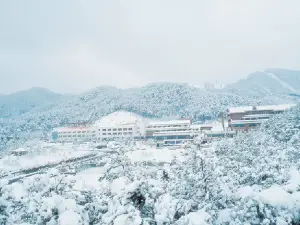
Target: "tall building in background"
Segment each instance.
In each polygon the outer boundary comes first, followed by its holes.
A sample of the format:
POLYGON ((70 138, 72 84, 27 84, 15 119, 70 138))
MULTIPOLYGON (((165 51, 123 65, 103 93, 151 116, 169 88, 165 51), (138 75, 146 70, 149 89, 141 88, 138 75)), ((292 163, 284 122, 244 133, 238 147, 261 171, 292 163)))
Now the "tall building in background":
POLYGON ((226 87, 226 85, 222 84, 217 81, 214 83, 210 83, 208 82, 204 84, 204 89, 209 90, 217 89, 221 89, 226 87))

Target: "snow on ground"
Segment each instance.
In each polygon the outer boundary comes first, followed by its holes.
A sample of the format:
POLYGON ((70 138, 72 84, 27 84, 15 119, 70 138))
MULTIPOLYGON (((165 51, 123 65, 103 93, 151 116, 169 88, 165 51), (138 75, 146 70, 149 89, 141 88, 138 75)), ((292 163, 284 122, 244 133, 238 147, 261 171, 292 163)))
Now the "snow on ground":
POLYGON ((59 216, 59 224, 62 225, 77 225, 82 224, 82 221, 80 215, 74 212, 75 211, 68 210, 64 212, 59 216))
POLYGON ((260 200, 265 204, 272 205, 270 206, 277 207, 292 207, 294 203, 294 199, 295 200, 292 195, 285 191, 282 187, 277 186, 273 186, 269 188, 265 190, 264 190, 258 195, 260 200))
MULTIPOLYGON (((212 124, 213 126, 211 131, 223 131, 224 129, 222 123, 219 121, 214 121, 212 124)), ((228 127, 228 121, 225 120, 224 122, 224 126, 227 127, 228 127)))
POLYGON ((254 195, 254 191, 252 187, 248 186, 244 186, 244 187, 239 188, 236 194, 237 196, 237 197, 241 198, 245 198, 252 197, 254 195))
POLYGON ((11 155, 7 155, 0 159, 0 170, 7 172, 15 172, 24 169, 28 169, 49 164, 59 163, 59 162, 74 158, 81 157, 87 155, 89 155, 93 152, 89 150, 88 146, 82 145, 74 146, 71 144, 44 144, 40 146, 39 145, 40 149, 30 151, 25 155, 19 156, 11 155))
POLYGON ((122 215, 116 217, 116 218, 113 222, 114 225, 138 225, 142 223, 142 220, 139 215, 134 216, 126 214, 122 214, 122 215))
POLYGON ((184 150, 185 149, 181 149, 171 150, 167 148, 160 149, 152 148, 151 149, 150 147, 145 150, 140 150, 129 152, 128 151, 127 155, 133 163, 134 162, 156 162, 171 163, 173 159, 174 159, 183 160, 184 158, 183 154, 184 150))
POLYGON ((201 210, 197 212, 192 212, 188 214, 188 215, 184 217, 185 223, 185 224, 192 225, 207 225, 211 224, 211 216, 203 210, 201 210))
POLYGON ((132 124, 146 121, 146 119, 134 113, 123 111, 119 111, 112 113, 104 117, 103 117, 95 123, 95 125, 102 126, 113 126, 119 124, 132 124))
POLYGON ((97 189, 99 186, 99 179, 103 173, 105 171, 103 167, 97 167, 93 168, 90 168, 83 171, 77 174, 76 174, 75 178, 76 182, 74 187, 78 190, 95 189, 97 189))

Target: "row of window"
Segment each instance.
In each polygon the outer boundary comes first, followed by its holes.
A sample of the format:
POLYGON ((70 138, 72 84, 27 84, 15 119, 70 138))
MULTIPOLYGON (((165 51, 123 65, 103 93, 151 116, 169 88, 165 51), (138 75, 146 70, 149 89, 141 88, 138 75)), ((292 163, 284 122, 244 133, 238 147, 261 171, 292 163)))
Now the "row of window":
MULTIPOLYGON (((64 134, 60 134, 62 135, 58 135, 58 137, 87 137, 89 136, 83 135, 76 135, 64 134)), ((97 135, 95 134, 90 135, 93 137, 94 137, 97 135)))
POLYGON ((125 135, 131 135, 134 133, 130 132, 122 132, 124 133, 118 132, 120 133, 104 133, 102 134, 103 136, 108 135, 120 135, 118 136, 125 135))
POLYGON ((248 124, 233 124, 230 126, 235 127, 254 127, 260 125, 260 123, 250 123, 248 124))
POLYGON ((69 134, 82 133, 94 133, 97 131, 75 131, 71 132, 73 131, 63 132, 63 131, 59 133, 69 134))
MULTIPOLYGON (((109 135, 108 136, 112 135, 115 136, 120 136, 125 135, 123 136, 129 135, 133 135, 133 133, 131 132, 125 132, 123 133, 103 133, 103 136, 109 135)), ((81 135, 72 135, 62 134, 57 136, 59 137, 57 138, 69 138, 74 137, 72 138, 76 137, 80 138, 84 137, 88 137, 89 136, 81 135)), ((91 137, 95 137, 96 135, 97 134, 92 134, 91 137)))
MULTIPOLYGON (((93 134, 97 132, 95 131, 75 131, 71 132, 73 131, 63 132, 64 131, 58 133, 67 134, 75 134, 77 133, 82 134, 80 133, 86 134, 84 133, 89 134, 93 134)), ((102 129, 102 131, 132 131, 132 128, 117 128, 119 129, 113 128, 115 129, 102 129)), ((101 131, 101 129, 98 130, 101 131)))
POLYGON ((99 129, 100 132, 101 130, 104 131, 128 131, 126 130, 132 131, 132 128, 112 128, 114 129, 110 128, 105 128, 107 129, 99 129))
POLYGON ((187 125, 162 125, 153 126, 151 125, 147 127, 149 128, 168 128, 183 127, 187 127, 190 125, 185 124, 187 125))
POLYGON ((240 119, 243 120, 254 120, 263 119, 267 119, 271 118, 268 116, 264 116, 266 117, 253 117, 251 118, 247 117, 240 119))

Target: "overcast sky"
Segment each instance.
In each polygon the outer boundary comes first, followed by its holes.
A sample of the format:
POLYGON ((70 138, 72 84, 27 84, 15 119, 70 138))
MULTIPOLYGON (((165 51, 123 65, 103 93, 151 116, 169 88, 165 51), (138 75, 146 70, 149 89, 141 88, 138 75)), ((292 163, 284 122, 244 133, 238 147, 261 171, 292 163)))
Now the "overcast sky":
POLYGON ((294 0, 102 0, 93 1, 59 0, 43 1, 35 0, 17 1, 3 0, 0 4, 0 93, 8 93, 36 86, 45 87, 57 92, 68 93, 78 93, 102 85, 111 85, 123 88, 141 86, 151 82, 169 81, 196 84, 218 81, 222 83, 230 83, 247 76, 249 73, 271 67, 291 69, 300 69, 300 0, 294 0))

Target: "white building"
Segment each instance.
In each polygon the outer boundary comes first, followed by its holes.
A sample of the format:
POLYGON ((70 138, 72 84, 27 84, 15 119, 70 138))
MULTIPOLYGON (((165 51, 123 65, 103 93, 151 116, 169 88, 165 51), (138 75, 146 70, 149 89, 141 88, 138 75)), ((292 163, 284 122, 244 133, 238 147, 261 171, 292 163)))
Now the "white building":
POLYGON ((97 140, 102 140, 123 139, 133 139, 134 137, 138 137, 142 136, 137 125, 138 124, 115 124, 113 125, 99 125, 95 126, 96 128, 97 140))
POLYGON ((98 121, 94 124, 88 124, 84 123, 70 124, 69 126, 56 128, 52 130, 51 137, 52 141, 59 142, 89 142, 91 141, 98 142, 106 140, 127 139, 131 139, 144 137, 144 129, 145 125, 140 120, 130 113, 126 112, 116 112, 104 117, 98 121))
POLYGON ((96 136, 97 136, 95 127, 88 125, 84 124, 86 125, 78 125, 74 126, 72 125, 65 127, 61 127, 55 128, 52 130, 51 137, 52 141, 59 142, 87 142, 91 141, 96 140, 96 136))
POLYGON ((205 131, 208 131, 212 129, 213 125, 209 124, 192 124, 190 120, 173 120, 171 121, 165 121, 153 122, 149 123, 145 130, 145 134, 146 138, 150 139, 152 138, 158 141, 158 143, 165 145, 174 145, 181 144, 188 141, 192 141, 194 137, 199 135, 205 131))
POLYGON ((212 130, 213 126, 212 124, 191 124, 190 126, 190 130, 195 134, 202 133, 203 131, 207 131, 212 130))
POLYGON ((254 128, 258 126, 263 122, 267 120, 272 116, 276 114, 282 113, 287 110, 296 105, 292 104, 284 104, 282 105, 272 105, 258 106, 254 106, 236 107, 227 109, 228 119, 228 125, 231 130, 241 131, 245 131, 249 129, 254 128))
POLYGON ((153 134, 159 132, 166 132, 185 131, 189 131, 191 125, 191 121, 189 120, 173 120, 171 121, 164 121, 152 122, 147 125, 145 129, 145 134, 146 138, 150 138, 153 137, 153 134))

